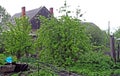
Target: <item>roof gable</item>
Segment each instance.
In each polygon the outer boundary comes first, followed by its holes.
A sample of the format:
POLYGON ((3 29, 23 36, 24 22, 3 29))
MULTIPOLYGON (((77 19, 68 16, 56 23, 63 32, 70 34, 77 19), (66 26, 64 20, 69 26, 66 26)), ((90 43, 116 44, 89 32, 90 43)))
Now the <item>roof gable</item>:
MULTIPOLYGON (((43 15, 45 13, 42 12, 43 10, 47 12, 49 15, 50 13, 46 7, 44 5, 43 7, 37 8, 32 10, 26 11, 26 16, 30 17, 29 18, 29 20, 30 20, 39 13, 39 14, 43 15)), ((16 13, 16 14, 12 16, 12 19, 21 17, 22 13, 16 13)))

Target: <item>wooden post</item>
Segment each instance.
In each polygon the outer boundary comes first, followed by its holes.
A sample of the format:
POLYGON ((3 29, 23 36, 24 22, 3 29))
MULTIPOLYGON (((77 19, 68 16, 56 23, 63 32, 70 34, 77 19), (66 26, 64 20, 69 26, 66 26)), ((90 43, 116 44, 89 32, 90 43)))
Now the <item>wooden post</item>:
POLYGON ((116 56, 115 47, 114 42, 115 44, 114 35, 110 35, 110 44, 111 54, 114 61, 116 64, 116 56))
POLYGON ((119 62, 119 57, 120 45, 118 40, 118 46, 117 55, 117 59, 119 62))

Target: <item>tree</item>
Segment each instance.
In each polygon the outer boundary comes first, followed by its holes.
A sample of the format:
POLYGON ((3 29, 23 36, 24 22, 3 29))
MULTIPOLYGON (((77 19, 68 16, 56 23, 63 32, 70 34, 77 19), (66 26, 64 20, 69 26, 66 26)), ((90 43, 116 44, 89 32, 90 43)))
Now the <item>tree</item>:
POLYGON ((85 19, 82 19, 83 15, 87 12, 81 13, 81 11, 80 6, 77 7, 75 11, 74 11, 70 9, 70 5, 68 5, 66 0, 64 1, 64 5, 61 7, 60 7, 58 11, 60 11, 58 12, 62 14, 62 16, 70 16, 76 18, 80 20, 84 20, 85 22, 85 19), (70 15, 71 14, 73 15, 70 15))
POLYGON ((93 49, 96 50, 104 50, 103 47, 105 47, 107 42, 107 34, 101 30, 98 26, 93 23, 85 22, 83 22, 83 24, 86 28, 86 32, 88 35, 89 37, 90 35, 91 44, 93 45, 93 49))
MULTIPOLYGON (((40 17, 41 23, 41 27, 38 31, 38 36, 36 43, 37 41, 37 47, 41 48, 40 49, 40 56, 41 60, 45 61, 46 62, 55 64, 65 66, 70 66, 79 60, 79 56, 84 53, 90 51, 91 47, 89 38, 88 37, 85 32, 85 28, 79 19, 70 17, 68 14, 72 12, 68 10, 69 6, 67 4, 65 0, 64 6, 59 9, 60 13, 64 14, 58 19, 57 19, 53 17, 48 19, 46 18, 40 17)), ((80 12, 78 9, 78 14, 79 16, 80 12)))
POLYGON ((9 54, 16 55, 18 59, 25 54, 27 55, 28 54, 32 51, 30 50, 34 50, 32 48, 32 37, 29 35, 31 30, 31 25, 28 21, 28 18, 26 17, 22 17, 18 19, 15 19, 15 23, 17 24, 13 25, 12 23, 8 23, 8 28, 9 26, 10 30, 6 31, 3 33, 4 37, 5 52, 7 54, 9 54))
POLYGON ((68 16, 69 13, 71 13, 70 9, 69 11, 68 8, 71 7, 67 5, 66 0, 65 1, 63 6, 59 8, 59 13, 63 13, 63 15, 68 16))
POLYGON ((37 45, 39 48, 43 48, 42 49, 40 52, 40 56, 41 60, 51 63, 59 65, 67 66, 65 65, 71 65, 76 61, 77 61, 80 55, 80 54, 84 54, 86 52, 90 51, 91 47, 90 44, 89 39, 85 32, 85 28, 78 19, 74 19, 68 16, 63 16, 59 19, 53 18, 48 19, 44 18, 39 19, 41 20, 41 27, 38 32, 37 45))
POLYGON ((1 25, 2 29, 6 29, 6 25, 5 27, 6 22, 8 22, 9 21, 11 16, 10 15, 6 10, 4 7, 0 6, 0 27, 1 25))
POLYGON ((102 35, 101 37, 102 32, 99 27, 98 28, 95 24, 91 23, 86 23, 88 22, 84 23, 86 26, 86 30, 87 34, 91 36, 91 41, 93 45, 98 45, 102 44, 103 40, 102 42, 102 35))
POLYGON ((10 18, 10 16, 5 9, 5 7, 4 9, 1 5, 0 8, 0 52, 3 52, 4 50, 3 40, 2 31, 3 33, 4 29, 8 28, 6 27, 6 23, 10 18))
POLYGON ((115 31, 114 35, 116 38, 120 38, 120 27, 115 31))

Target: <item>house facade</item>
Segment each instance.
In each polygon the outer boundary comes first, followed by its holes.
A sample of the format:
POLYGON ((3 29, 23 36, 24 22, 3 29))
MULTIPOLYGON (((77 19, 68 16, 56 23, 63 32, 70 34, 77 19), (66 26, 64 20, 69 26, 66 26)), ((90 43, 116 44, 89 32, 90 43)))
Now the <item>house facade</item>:
POLYGON ((29 22, 30 22, 32 26, 31 26, 33 31, 34 31, 40 28, 40 21, 38 17, 38 16, 42 15, 40 16, 46 16, 44 17, 49 18, 52 14, 53 16, 53 8, 49 8, 51 9, 49 10, 44 6, 39 8, 38 8, 27 11, 24 10, 26 10, 25 7, 22 7, 22 12, 18 13, 17 13, 14 15, 13 15, 11 19, 12 23, 14 23, 14 18, 18 18, 25 15, 26 16, 29 18, 29 22))

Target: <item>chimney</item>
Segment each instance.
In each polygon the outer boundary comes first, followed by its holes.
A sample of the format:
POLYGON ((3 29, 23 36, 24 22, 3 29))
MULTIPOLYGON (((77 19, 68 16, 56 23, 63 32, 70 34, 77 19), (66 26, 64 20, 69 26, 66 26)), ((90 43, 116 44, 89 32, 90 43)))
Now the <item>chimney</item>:
POLYGON ((25 16, 26 14, 25 7, 22 7, 22 16, 25 16))
POLYGON ((49 10, 51 15, 55 14, 53 13, 53 9, 52 6, 49 10))

